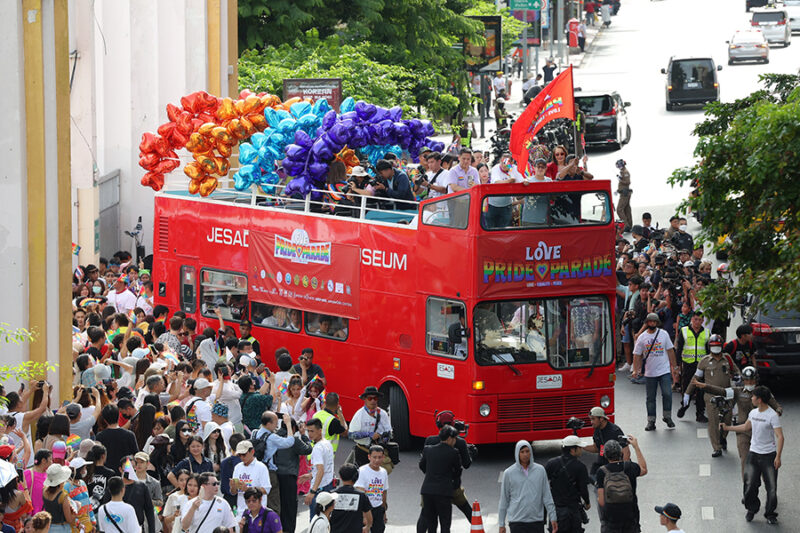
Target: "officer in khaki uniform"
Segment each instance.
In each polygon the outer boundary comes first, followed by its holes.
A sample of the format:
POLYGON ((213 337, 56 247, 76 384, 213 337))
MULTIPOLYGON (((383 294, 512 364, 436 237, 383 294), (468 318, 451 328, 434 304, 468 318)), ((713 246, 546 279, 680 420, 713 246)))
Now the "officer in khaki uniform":
MULTIPOLYGON (((757 372, 755 368, 751 366, 744 367, 741 373, 743 385, 732 387, 733 395, 738 411, 737 417, 739 421, 747 419, 747 415, 753 407, 751 398, 753 389, 757 386, 757 372)), ((750 444, 751 432, 742 432, 736 433, 737 437, 737 446, 740 458, 742 470, 742 474, 744 477, 744 467, 750 444)), ((730 394, 727 389, 707 384, 703 382, 697 382, 697 387, 703 390, 706 394, 726 396, 730 394)), ((779 415, 782 415, 782 408, 773 396, 768 403, 779 415)))
MULTIPOLYGON (((684 405, 688 405, 689 399, 697 386, 698 382, 702 379, 706 384, 728 390, 724 396, 728 400, 733 400, 733 391, 731 387, 731 377, 740 373, 739 369, 728 358, 723 356, 722 351, 723 342, 720 335, 715 334, 710 336, 708 344, 711 354, 703 357, 697 365, 697 369, 693 378, 683 397, 684 405)), ((711 402, 715 395, 705 390, 705 403, 708 420, 708 436, 713 448, 712 457, 721 457, 723 449, 727 449, 726 432, 720 431, 720 415, 719 408, 711 402)), ((729 411, 724 418, 725 424, 731 424, 733 412, 729 411)))

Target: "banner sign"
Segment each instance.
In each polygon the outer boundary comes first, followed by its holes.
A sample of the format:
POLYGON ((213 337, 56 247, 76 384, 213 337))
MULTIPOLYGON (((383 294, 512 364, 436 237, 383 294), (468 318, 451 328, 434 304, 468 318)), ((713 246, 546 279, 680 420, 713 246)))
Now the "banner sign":
POLYGON ((613 243, 588 236, 578 241, 548 237, 540 240, 533 238, 528 246, 514 246, 513 243, 519 243, 518 235, 498 236, 481 238, 478 261, 478 297, 545 295, 550 287, 555 294, 563 294, 563 289, 571 287, 583 289, 595 288, 600 291, 613 290, 615 283, 613 243))
POLYGON ((320 78, 318 79, 283 79, 283 99, 284 101, 294 97, 309 98, 313 101, 325 98, 333 109, 338 112, 342 99, 342 82, 341 78, 320 78))
POLYGON ((464 49, 466 57, 467 70, 471 72, 493 72, 498 70, 502 70, 502 18, 499 16, 469 16, 468 18, 479 20, 484 24, 484 32, 485 44, 483 45, 472 43, 466 38, 464 44, 464 49))
POLYGON ((354 319, 359 319, 359 306, 360 252, 358 246, 324 242, 314 242, 304 229, 297 228, 289 235, 285 235, 251 231, 249 235, 248 273, 250 300, 296 309, 354 319))

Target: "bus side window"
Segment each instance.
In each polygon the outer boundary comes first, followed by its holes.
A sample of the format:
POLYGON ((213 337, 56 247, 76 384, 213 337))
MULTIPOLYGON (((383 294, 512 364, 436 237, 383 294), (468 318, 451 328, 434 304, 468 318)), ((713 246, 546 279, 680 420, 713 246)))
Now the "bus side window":
POLYGON ((203 316, 215 318, 214 309, 219 308, 223 319, 227 321, 239 321, 246 318, 248 309, 247 303, 247 279, 244 274, 210 269, 201 269, 201 275, 200 290, 201 310, 203 316))
POLYGON ((462 302, 432 297, 426 302, 426 347, 429 354, 463 359, 467 357, 468 334, 466 328, 465 306, 462 302))
POLYGON ((305 330, 307 334, 339 340, 346 340, 349 335, 349 322, 347 318, 315 313, 305 312, 305 330))
POLYGON ((251 302, 250 319, 253 325, 284 330, 292 332, 299 332, 302 327, 301 314, 300 310, 256 302, 251 302))
POLYGON ((427 225, 465 229, 468 224, 468 216, 470 204, 470 198, 468 194, 463 194, 426 204, 423 208, 422 215, 423 224, 427 225))
POLYGON ((180 270, 181 288, 180 304, 181 310, 187 313, 194 313, 196 310, 196 296, 195 292, 196 276, 196 271, 193 266, 183 265, 180 270))

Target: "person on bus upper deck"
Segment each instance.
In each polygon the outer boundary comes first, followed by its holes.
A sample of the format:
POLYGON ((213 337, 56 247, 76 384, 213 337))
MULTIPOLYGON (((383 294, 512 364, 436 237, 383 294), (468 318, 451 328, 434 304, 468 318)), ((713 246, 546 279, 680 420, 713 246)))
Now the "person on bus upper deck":
POLYGON ((404 172, 394 168, 391 162, 381 158, 377 163, 375 167, 377 172, 377 184, 373 186, 376 196, 384 198, 389 198, 390 200, 383 203, 385 207, 403 210, 416 209, 416 205, 411 203, 399 202, 395 202, 391 200, 402 200, 412 202, 415 200, 408 177, 404 172))
POLYGON ((241 340, 245 340, 251 343, 254 352, 260 357, 260 346, 259 341, 254 338, 251 333, 252 325, 250 321, 246 319, 241 321, 240 326, 241 340))
POLYGON ((476 169, 471 166, 472 158, 472 151, 467 148, 462 148, 458 158, 459 164, 452 167, 447 175, 442 182, 442 186, 446 187, 447 193, 458 192, 466 189, 479 182, 479 175, 476 169))
POLYGON ((448 327, 448 337, 450 344, 450 353, 459 356, 466 357, 467 353, 467 343, 464 328, 466 327, 465 320, 465 314, 464 309, 460 307, 458 310, 458 314, 459 320, 448 327))
MULTIPOLYGON (((578 161, 575 155, 569 154, 566 159, 566 174, 556 181, 593 180, 594 176, 583 168, 579 166, 578 161)), ((586 161, 586 157, 584 155, 584 165, 586 161)))
POLYGON ((266 318, 261 321, 261 325, 267 326, 268 327, 283 328, 287 327, 287 317, 286 308, 279 306, 273 306, 271 316, 266 318))

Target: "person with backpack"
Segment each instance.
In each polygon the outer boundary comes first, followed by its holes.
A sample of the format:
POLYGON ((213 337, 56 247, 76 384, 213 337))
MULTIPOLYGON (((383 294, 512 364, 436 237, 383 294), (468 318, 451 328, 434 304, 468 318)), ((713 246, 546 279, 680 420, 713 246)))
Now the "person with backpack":
POLYGON ((562 454, 549 460, 544 467, 550 483, 551 493, 555 504, 559 533, 583 533, 582 524, 589 520, 585 510, 590 509, 590 503, 588 489, 590 481, 586 466, 578 459, 581 455, 585 445, 576 435, 571 435, 562 440, 562 454))
POLYGON ((636 493, 636 479, 647 474, 647 468, 646 461, 638 445, 638 440, 630 435, 626 437, 628 443, 635 453, 635 457, 638 461, 623 461, 622 447, 618 441, 610 441, 605 444, 605 456, 610 463, 599 468, 596 475, 597 487, 597 499, 598 505, 602 510, 603 523, 600 530, 604 533, 639 533, 639 511, 636 493))
POLYGON ((274 460, 275 453, 279 450, 293 447, 296 440, 293 433, 290 416, 286 413, 283 414, 283 424, 287 429, 287 436, 280 436, 275 433, 278 428, 278 418, 276 414, 270 411, 266 411, 262 414, 261 423, 261 428, 255 432, 251 440, 256 458, 267 466, 271 486, 269 490, 267 506, 281 515, 281 498, 277 467, 274 460))
POLYGON ((662 419, 670 430, 675 429, 675 424, 671 417, 672 401, 672 384, 678 382, 679 376, 674 347, 668 333, 659 327, 661 323, 659 316, 655 313, 649 313, 646 317, 643 330, 636 340, 633 352, 634 359, 633 370, 633 377, 645 375, 646 394, 647 424, 644 431, 654 431, 656 426, 656 390, 660 386, 662 399, 662 419))

